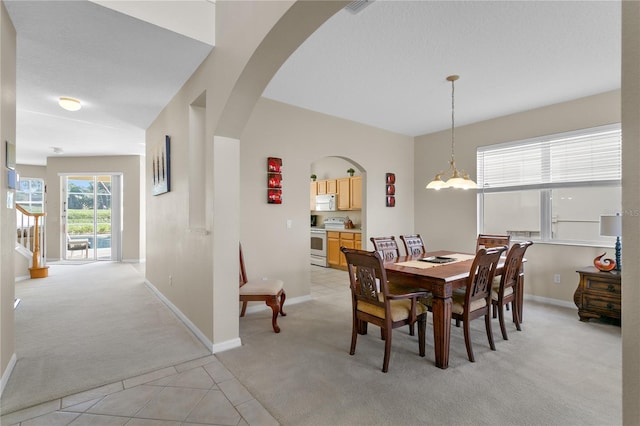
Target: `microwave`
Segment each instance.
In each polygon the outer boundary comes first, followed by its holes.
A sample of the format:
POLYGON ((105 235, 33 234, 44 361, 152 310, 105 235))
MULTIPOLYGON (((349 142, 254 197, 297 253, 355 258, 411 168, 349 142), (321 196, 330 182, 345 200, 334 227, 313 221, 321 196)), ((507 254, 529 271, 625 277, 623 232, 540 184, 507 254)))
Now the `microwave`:
POLYGON ((320 195, 316 195, 316 206, 315 211, 337 211, 337 198, 336 194, 322 194, 320 195))

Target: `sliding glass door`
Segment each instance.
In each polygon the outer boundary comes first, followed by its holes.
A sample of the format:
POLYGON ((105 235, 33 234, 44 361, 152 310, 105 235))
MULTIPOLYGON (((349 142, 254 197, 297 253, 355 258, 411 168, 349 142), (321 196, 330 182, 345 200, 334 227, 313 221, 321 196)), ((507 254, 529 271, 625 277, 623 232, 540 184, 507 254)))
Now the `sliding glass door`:
POLYGON ((65 175, 63 179, 63 219, 65 235, 63 236, 64 258, 68 260, 121 260, 120 247, 120 225, 121 221, 120 194, 120 175, 65 175))

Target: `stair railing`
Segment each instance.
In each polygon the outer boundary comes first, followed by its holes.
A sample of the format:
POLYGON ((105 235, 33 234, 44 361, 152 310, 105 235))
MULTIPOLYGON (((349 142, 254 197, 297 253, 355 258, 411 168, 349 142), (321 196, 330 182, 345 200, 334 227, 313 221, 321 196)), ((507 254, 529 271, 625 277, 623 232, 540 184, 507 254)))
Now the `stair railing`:
POLYGON ((46 261, 45 250, 40 248, 44 247, 45 225, 45 219, 46 213, 36 213, 30 212, 18 204, 16 204, 16 208, 19 222, 17 229, 17 242, 28 251, 32 253, 32 265, 29 269, 31 278, 43 278, 48 276, 48 266, 45 266, 46 261))

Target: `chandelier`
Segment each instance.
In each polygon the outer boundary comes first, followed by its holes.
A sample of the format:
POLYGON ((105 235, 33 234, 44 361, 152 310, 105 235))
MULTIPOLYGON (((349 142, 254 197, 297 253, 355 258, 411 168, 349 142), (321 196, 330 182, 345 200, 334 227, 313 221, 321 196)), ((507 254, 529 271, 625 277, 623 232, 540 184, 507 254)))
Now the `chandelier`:
POLYGON ((468 174, 463 171, 458 171, 455 164, 454 147, 454 130, 455 126, 454 101, 454 82, 459 79, 459 75, 451 75, 446 78, 446 80, 451 82, 452 91, 451 112, 451 158, 449 162, 449 166, 447 171, 436 174, 435 178, 426 187, 426 189, 430 189, 439 190, 445 188, 469 189, 473 189, 477 187, 476 183, 471 179, 468 174), (447 180, 443 180, 443 176, 445 177, 450 176, 447 180))

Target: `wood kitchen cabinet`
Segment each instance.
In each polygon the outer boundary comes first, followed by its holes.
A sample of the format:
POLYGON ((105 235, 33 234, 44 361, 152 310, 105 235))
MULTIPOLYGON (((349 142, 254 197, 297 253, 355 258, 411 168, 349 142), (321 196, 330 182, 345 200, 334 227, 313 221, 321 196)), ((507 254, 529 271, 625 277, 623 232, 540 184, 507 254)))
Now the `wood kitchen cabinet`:
POLYGON ((337 179, 338 206, 338 210, 358 210, 362 208, 362 176, 357 176, 355 177, 350 177, 337 179))
POLYGON ((317 194, 321 195, 322 194, 333 194, 337 193, 337 184, 336 179, 331 179, 329 180, 321 180, 316 182, 317 186, 317 194))
POLYGON ((316 203, 315 201, 317 193, 317 183, 316 181, 312 181, 311 183, 310 181, 310 211, 314 211, 316 207, 316 203))
POLYGON ((354 249, 361 249, 361 234, 358 232, 327 231, 327 261, 330 266, 339 269, 346 269, 347 267, 345 257, 339 248, 344 247, 354 249))
POLYGON ((581 321, 587 321, 591 318, 596 318, 605 317, 620 321, 621 317, 621 276, 619 272, 606 272, 600 271, 594 267, 586 267, 576 271, 580 277, 577 289, 574 294, 574 301, 578 309, 578 313, 581 321))

